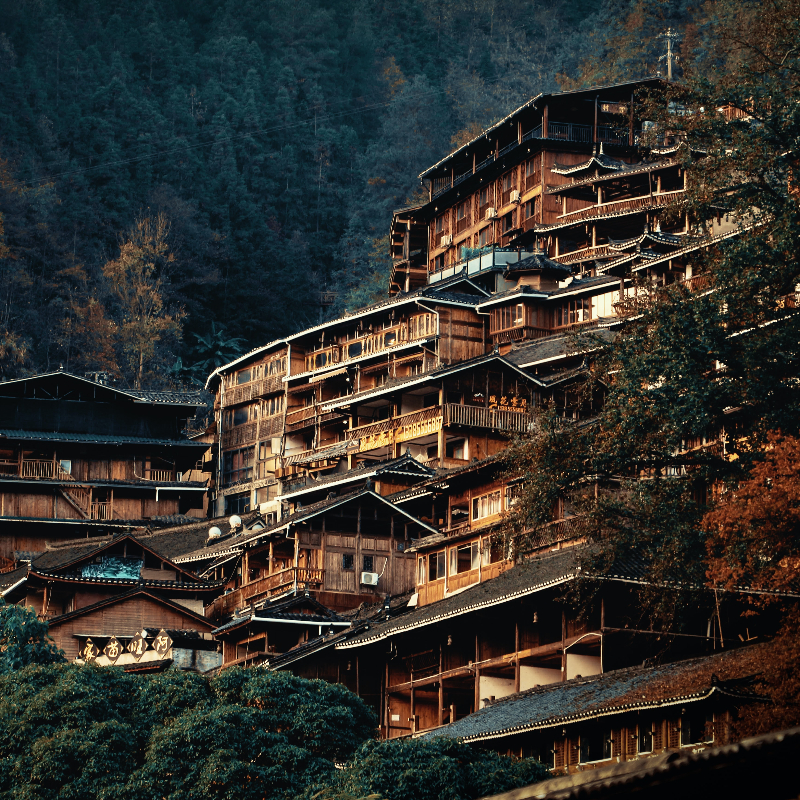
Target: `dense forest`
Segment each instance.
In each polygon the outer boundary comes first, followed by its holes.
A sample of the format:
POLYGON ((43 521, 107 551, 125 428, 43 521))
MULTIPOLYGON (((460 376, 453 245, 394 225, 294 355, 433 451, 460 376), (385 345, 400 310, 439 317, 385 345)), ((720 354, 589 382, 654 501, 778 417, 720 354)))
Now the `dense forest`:
POLYGON ((0 377, 63 367, 72 371, 107 370, 129 385, 183 384, 202 377, 208 364, 375 298, 385 292, 391 212, 415 197, 420 170, 537 92, 654 73, 663 44, 656 34, 670 24, 688 29, 689 12, 680 0, 644 12, 637 0, 555 0, 541 5, 508 0, 408 0, 404 2, 326 0, 94 2, 90 0, 3 0, 0 4, 0 377))

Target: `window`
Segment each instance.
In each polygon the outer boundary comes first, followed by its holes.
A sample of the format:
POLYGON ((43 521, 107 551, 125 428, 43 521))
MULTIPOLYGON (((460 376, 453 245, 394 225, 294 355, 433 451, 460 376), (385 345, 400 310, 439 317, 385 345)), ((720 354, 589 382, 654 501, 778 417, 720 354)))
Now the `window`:
POLYGON ((354 555, 346 553, 342 555, 342 570, 354 570, 354 555))
POLYGON ((362 352, 363 346, 363 342, 359 341, 349 345, 347 350, 348 358, 354 358, 360 356, 362 352))
POLYGON ((442 551, 428 555, 429 566, 428 575, 430 581, 434 581, 445 577, 445 551, 442 551))
POLYGON ((711 742, 713 739, 713 714, 702 709, 698 710, 693 709, 681 717, 680 732, 681 730, 681 746, 711 742))
POLYGON ((487 226, 479 232, 478 237, 478 246, 483 247, 487 246, 492 242, 491 226, 487 226))
POLYGON ((481 554, 482 564, 485 566, 490 564, 497 563, 505 559, 503 543, 498 537, 487 537, 482 539, 481 554))
POLYGON ((518 326, 523 325, 524 321, 524 307, 522 303, 514 305, 513 325, 518 326))
POLYGON ((237 375, 237 384, 241 384, 249 382, 251 379, 251 373, 249 369, 240 371, 237 375))
POLYGON ((462 546, 450 548, 450 566, 449 571, 451 575, 457 575, 469 571, 478 569, 479 565, 479 544, 477 541, 462 546))
POLYGON ((438 235, 444 231, 444 222, 445 216, 443 215, 437 218, 435 222, 435 231, 438 235))
POLYGON ((263 416, 272 416, 283 412, 284 400, 283 396, 276 396, 274 397, 268 398, 263 401, 263 416))
POLYGON ((233 417, 233 424, 234 426, 243 424, 249 421, 250 417, 250 407, 242 407, 234 410, 233 417))
POLYGON ((445 264, 444 255, 438 255, 434 258, 433 267, 434 271, 440 271, 444 268, 445 264))
POLYGON ((653 752, 653 728, 652 723, 639 724, 638 733, 638 752, 642 754, 653 752))
POLYGON ((263 460, 271 456, 272 452, 271 441, 260 442, 259 449, 259 460, 263 460))
POLYGON ((479 217, 481 218, 485 217, 485 210, 492 205, 492 195, 491 188, 487 186, 481 189, 478 196, 479 210, 479 217))
POLYGON ((424 585, 425 581, 425 557, 421 555, 418 559, 418 566, 417 585, 424 585))
POLYGON ((502 179, 502 185, 504 193, 508 192, 516 187, 516 170, 512 170, 512 171, 504 175, 502 179))
POLYGON ((472 499, 472 520, 482 519, 489 516, 500 513, 501 509, 501 495, 500 490, 472 499))
POLYGON ((465 459, 465 439, 459 439, 446 443, 446 457, 454 459, 463 460, 465 459))
POLYGON ((225 498, 225 504, 226 514, 242 514, 250 511, 250 493, 241 493, 243 494, 230 495, 225 498))
POLYGON ((71 460, 62 460, 58 463, 60 463, 60 468, 62 472, 67 474, 71 474, 71 460))
POLYGON ((252 477, 252 467, 255 447, 249 447, 223 453, 223 462, 222 481, 223 485, 230 485, 250 480, 252 477))
POLYGON ((555 314, 554 325, 557 327, 569 325, 587 321, 593 318, 593 305, 592 298, 579 298, 577 299, 568 301, 555 308, 555 314))
POLYGON ((610 731, 600 728, 596 728, 580 734, 579 759, 579 763, 589 763, 612 758, 612 745, 610 731))
POLYGON ((459 233, 466 229, 470 224, 470 201, 468 199, 456 206, 456 228, 455 232, 459 233))
POLYGON ((267 371, 268 375, 276 375, 285 372, 286 366, 286 358, 278 358, 278 359, 271 360, 267 366, 267 371))
POLYGON ((537 199, 535 198, 525 203, 524 208, 524 219, 530 219, 536 215, 537 207, 537 199))
POLYGON ((374 572, 374 556, 368 555, 363 557, 363 572, 374 572))
POLYGON ((502 232, 505 234, 513 230, 514 228, 514 213, 509 211, 502 219, 502 232))

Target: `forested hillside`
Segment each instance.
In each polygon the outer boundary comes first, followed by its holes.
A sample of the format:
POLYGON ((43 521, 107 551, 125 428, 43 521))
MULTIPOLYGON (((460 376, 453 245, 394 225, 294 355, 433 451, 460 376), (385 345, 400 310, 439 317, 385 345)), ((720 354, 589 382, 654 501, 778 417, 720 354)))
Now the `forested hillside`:
POLYGON ((78 0, 4 0, 0 5, 0 377, 45 369, 108 370, 126 383, 147 385, 190 380, 188 367, 286 334, 384 292, 390 212, 413 198, 421 169, 535 93, 599 79, 639 76, 655 69, 659 44, 650 34, 684 16, 682 3, 665 4, 644 28, 637 4, 628 0, 554 0, 543 5, 509 0, 360 0, 236 0, 154 0, 148 3, 78 0), (633 56, 619 46, 619 35, 636 44, 633 56), (334 305, 320 305, 322 291, 335 293, 334 305), (623 53, 612 65, 608 47, 623 53))

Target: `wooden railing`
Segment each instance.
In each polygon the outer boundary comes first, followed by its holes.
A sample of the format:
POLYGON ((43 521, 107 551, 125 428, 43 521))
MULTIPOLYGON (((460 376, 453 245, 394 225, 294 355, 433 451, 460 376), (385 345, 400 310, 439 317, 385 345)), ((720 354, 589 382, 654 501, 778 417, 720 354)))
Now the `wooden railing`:
POLYGON ((444 425, 459 425, 521 433, 526 432, 533 419, 529 413, 483 408, 475 406, 452 404, 445 404, 444 425))
POLYGON ((147 479, 151 481, 164 482, 169 482, 174 480, 174 473, 170 470, 164 470, 150 469, 147 479))
POLYGON ((313 420, 316 413, 316 407, 311 406, 298 409, 287 411, 285 425, 287 430, 293 430, 304 424, 309 420, 313 420))
POLYGON ((227 448, 256 441, 257 437, 258 424, 256 421, 235 427, 230 430, 222 432, 222 447, 227 448))
POLYGON ((559 215, 558 220, 565 222, 574 222, 589 218, 601 216, 608 214, 639 210, 653 206, 662 206, 673 196, 684 194, 684 189, 674 191, 658 193, 600 204, 559 215))
POLYGON ((585 536, 588 530, 588 525, 585 517, 578 516, 555 521, 544 525, 529 537, 526 548, 528 552, 551 546, 580 537, 585 536))
POLYGON ((22 460, 21 473, 21 477, 27 477, 42 478, 73 481, 74 477, 62 469, 60 462, 51 460, 26 460, 22 460))
POLYGON ((292 567, 263 577, 244 585, 240 589, 242 600, 252 602, 258 597, 271 594, 287 586, 297 583, 298 587, 313 588, 320 588, 324 580, 324 569, 304 568, 292 567))
POLYGON ((442 410, 440 406, 433 406, 378 422, 360 426, 346 431, 347 439, 351 440, 382 433, 402 427, 432 420, 442 415, 442 410))
POLYGON ((283 389, 282 377, 286 373, 282 372, 280 373, 271 375, 262 379, 229 388, 224 392, 223 403, 224 407, 235 405, 246 402, 263 395, 274 393, 283 389))
POLYGON ((92 502, 90 514, 92 520, 110 520, 112 516, 111 502, 92 502))

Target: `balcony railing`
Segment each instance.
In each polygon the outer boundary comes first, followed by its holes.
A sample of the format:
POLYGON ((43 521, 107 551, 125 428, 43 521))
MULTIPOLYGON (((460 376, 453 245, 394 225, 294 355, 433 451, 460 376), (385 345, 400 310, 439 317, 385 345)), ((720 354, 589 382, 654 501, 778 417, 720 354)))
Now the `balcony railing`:
POLYGON ((591 218, 620 213, 631 212, 647 208, 664 206, 671 198, 684 194, 684 189, 659 193, 599 204, 560 215, 557 219, 563 222, 573 222, 591 218))
POLYGON ((240 589, 242 600, 246 602, 256 602, 259 598, 276 593, 288 586, 294 586, 296 580, 298 587, 314 589, 319 589, 324 583, 324 569, 300 568, 292 567, 263 577, 244 585, 240 589))
POLYGON ((519 411, 515 411, 485 408, 475 406, 452 404, 445 404, 444 423, 447 426, 457 425, 519 433, 525 433, 533 419, 530 414, 519 411))
POLYGON ((442 411, 440 405, 423 409, 378 422, 360 426, 346 431, 347 440, 352 440, 381 434, 401 428, 407 428, 425 423, 429 423, 441 417, 442 411))
POLYGON ((310 406, 288 411, 287 410, 285 427, 287 431, 295 431, 313 422, 316 414, 316 407, 310 406))
MULTIPOLYGON (((72 476, 62 468, 60 462, 51 460, 22 460, 20 477, 33 478, 42 478, 60 480, 75 480, 72 476)), ((13 462, 4 462, 9 464, 13 462)))
POLYGON ((324 569, 296 568, 292 567, 272 574, 256 580, 217 598, 207 610, 206 615, 211 618, 216 619, 232 614, 239 609, 286 590, 287 587, 294 587, 296 578, 298 588, 320 589, 324 581, 324 569))

